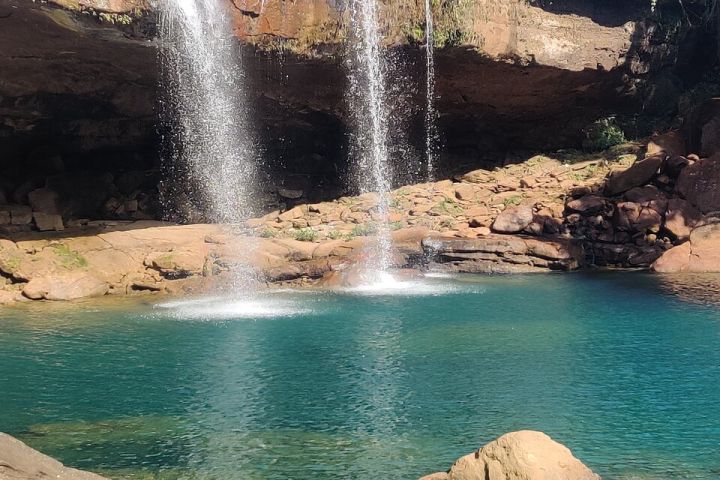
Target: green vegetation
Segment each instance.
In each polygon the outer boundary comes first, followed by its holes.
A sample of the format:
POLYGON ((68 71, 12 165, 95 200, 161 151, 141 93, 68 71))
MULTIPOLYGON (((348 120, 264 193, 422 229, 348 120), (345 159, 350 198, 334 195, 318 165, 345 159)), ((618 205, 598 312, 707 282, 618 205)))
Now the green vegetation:
POLYGON ((354 226, 350 234, 354 237, 367 236, 374 235, 377 231, 377 226, 371 222, 366 224, 359 224, 354 226))
POLYGON ((449 199, 444 199, 434 206, 432 209, 433 212, 441 214, 446 214, 454 217, 461 215, 463 211, 462 207, 457 204, 453 201, 449 199))
POLYGON ((299 241, 312 242, 316 240, 318 235, 316 231, 311 228, 302 228, 294 231, 294 238, 299 241))
POLYGON ((606 117, 598 120, 584 129, 584 133, 583 148, 587 151, 601 151, 625 142, 626 140, 624 133, 617 124, 615 117, 606 117))
POLYGON ((1 261, 0 266, 0 270, 11 275, 15 273, 19 268, 21 264, 21 260, 20 257, 13 256, 5 259, 1 261))
POLYGON ((342 238, 343 238, 343 233, 337 230, 330 230, 332 231, 328 232, 327 237, 332 240, 336 240, 342 238))
POLYGON ((506 207, 511 206, 515 206, 519 205, 522 201, 522 197, 519 195, 513 195, 503 200, 503 205, 506 207))
POLYGON ((82 268, 89 266, 87 260, 78 252, 70 249, 66 244, 59 243, 50 245, 56 255, 60 260, 62 266, 69 269, 82 268))
POLYGON ((277 236, 277 231, 269 228, 266 228, 258 232, 258 236, 262 238, 273 238, 277 236))
POLYGON ((391 231, 395 231, 401 229, 405 227, 405 223, 401 221, 394 221, 396 222, 391 222, 389 223, 389 227, 391 231))

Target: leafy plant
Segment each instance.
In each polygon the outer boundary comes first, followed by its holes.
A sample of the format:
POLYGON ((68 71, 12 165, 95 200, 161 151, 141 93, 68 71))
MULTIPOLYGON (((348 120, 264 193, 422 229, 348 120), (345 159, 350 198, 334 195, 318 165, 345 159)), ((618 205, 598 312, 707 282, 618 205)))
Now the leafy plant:
POLYGON ((377 225, 370 223, 366 224, 358 224, 353 227, 351 234, 353 237, 364 236, 368 236, 377 233, 377 225))
POLYGON ((294 238, 299 241, 303 241, 312 242, 317 239, 317 232, 310 228, 302 228, 294 232, 294 238))
POLYGON ((583 149, 590 151, 601 151, 622 143, 626 141, 625 135, 622 129, 617 125, 615 117, 606 117, 596 121, 584 129, 583 149))

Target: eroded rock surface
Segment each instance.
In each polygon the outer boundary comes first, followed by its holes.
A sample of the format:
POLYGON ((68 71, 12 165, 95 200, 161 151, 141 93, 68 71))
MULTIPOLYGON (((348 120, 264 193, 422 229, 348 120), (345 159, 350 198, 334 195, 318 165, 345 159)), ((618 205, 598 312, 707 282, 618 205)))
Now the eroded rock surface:
POLYGON ((0 431, 0 480, 44 480, 48 479, 61 480, 108 480, 103 477, 92 473, 67 467, 58 461, 33 449, 24 443, 0 431))
POLYGON ((599 476, 593 472, 572 454, 568 448, 556 442, 544 433, 535 431, 519 431, 506 434, 482 447, 478 451, 458 459, 447 472, 431 474, 419 480, 600 480, 599 476))

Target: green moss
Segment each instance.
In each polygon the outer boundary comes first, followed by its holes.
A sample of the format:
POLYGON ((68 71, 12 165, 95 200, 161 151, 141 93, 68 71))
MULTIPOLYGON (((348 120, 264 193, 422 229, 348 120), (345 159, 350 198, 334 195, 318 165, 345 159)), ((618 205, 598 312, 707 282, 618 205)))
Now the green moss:
POLYGON ((302 228, 294 231, 294 238, 299 241, 303 241, 312 242, 317 239, 317 232, 310 228, 302 228))
POLYGON ((66 244, 59 243, 50 245, 56 255, 59 259, 62 266, 68 269, 83 268, 88 266, 87 260, 78 252, 70 249, 66 244))
POLYGON ((5 259, 0 260, 0 270, 6 273, 11 275, 15 273, 19 268, 21 264, 21 258, 13 256, 5 259))

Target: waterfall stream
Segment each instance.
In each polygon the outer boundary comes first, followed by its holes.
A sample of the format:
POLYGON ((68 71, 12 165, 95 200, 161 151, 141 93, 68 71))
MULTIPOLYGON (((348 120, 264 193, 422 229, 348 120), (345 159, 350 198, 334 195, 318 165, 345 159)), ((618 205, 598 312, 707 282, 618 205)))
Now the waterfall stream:
POLYGON ((352 137, 351 154, 355 157, 357 185, 362 192, 378 192, 377 221, 377 239, 368 257, 366 268, 370 272, 379 275, 372 281, 377 281, 391 266, 391 254, 392 242, 388 223, 389 203, 388 197, 392 182, 392 170, 389 163, 388 144, 388 125, 390 114, 387 94, 386 75, 387 67, 378 20, 377 4, 375 0, 350 0, 350 39, 348 103, 356 125, 352 137))
MULTIPOLYGON (((161 0, 159 25, 161 44, 160 62, 161 70, 161 90, 167 98, 161 108, 161 117, 169 133, 164 161, 170 182, 175 182, 186 186, 186 191, 180 191, 187 209, 199 209, 204 220, 228 225, 229 233, 252 213, 257 159, 255 142, 246 117, 246 96, 238 47, 233 36, 229 13, 221 0, 161 0)), ((241 259, 233 269, 238 284, 236 289, 247 291, 243 286, 249 278, 249 270, 241 259)), ((246 259, 251 258, 252 246, 244 242, 238 248, 246 259)))
POLYGON ((436 164, 436 156, 438 139, 438 135, 436 122, 437 118, 437 112, 435 108, 435 77, 434 54, 434 31, 432 7, 432 0, 425 0, 425 27, 426 57, 426 89, 425 122, 426 146, 426 180, 430 181, 434 180, 436 164))

